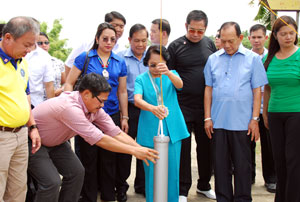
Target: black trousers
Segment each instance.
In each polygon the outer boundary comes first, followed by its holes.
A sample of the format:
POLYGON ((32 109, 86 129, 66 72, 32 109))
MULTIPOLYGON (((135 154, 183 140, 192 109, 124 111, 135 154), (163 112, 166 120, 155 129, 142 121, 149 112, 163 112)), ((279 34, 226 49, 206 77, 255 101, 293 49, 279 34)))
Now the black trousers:
MULTIPOLYGON (((211 178, 212 172, 212 155, 211 140, 207 136, 204 129, 204 117, 203 110, 192 109, 192 113, 188 112, 183 106, 181 106, 189 133, 191 134, 194 132, 197 145, 196 149, 197 157, 198 172, 199 178, 197 184, 197 188, 203 191, 206 191, 211 189, 209 182, 211 178)), ((181 154, 180 165, 180 195, 187 196, 190 188, 192 184, 191 167, 191 136, 182 140, 181 154)))
MULTIPOLYGON (((264 125, 264 122, 262 114, 260 114, 260 119, 259 126, 260 136, 261 150, 262 172, 265 183, 276 183, 276 175, 273 157, 272 153, 271 142, 269 131, 264 125)), ((256 160, 255 156, 256 156, 255 152, 256 142, 252 140, 251 145, 251 150, 252 170, 252 181, 255 180, 256 172, 256 160)))
MULTIPOLYGON (((77 157, 72 150, 69 141, 62 144, 54 147, 47 147, 43 146, 34 154, 30 153, 29 156, 28 171, 37 183, 37 190, 36 195, 34 201, 37 202, 71 202, 78 201, 79 199, 84 177, 84 169, 80 161, 77 157), (63 178, 61 179, 60 174, 63 178)), ((32 142, 29 139, 29 151, 31 151, 32 142)))
POLYGON ((300 180, 300 160, 299 156, 300 152, 300 112, 280 113, 273 113, 269 112, 268 117, 270 133, 276 172, 277 176, 277 186, 275 198, 275 202, 299 202, 300 200, 299 184, 300 180))
MULTIPOLYGON (((115 201, 115 188, 116 166, 116 153, 108 151, 99 147, 95 145, 92 146, 88 143, 82 138, 78 138, 80 149, 80 159, 85 169, 85 173, 84 182, 81 193, 81 201, 88 202, 97 202, 98 187, 100 189, 101 199, 107 201, 115 201), (97 186, 99 182, 99 187, 97 186)), ((112 114, 111 117, 116 125, 120 125, 120 113, 112 114)))
MULTIPOLYGON (((125 192, 128 190, 129 186, 127 182, 126 181, 130 175, 131 169, 131 164, 132 156, 130 155, 117 153, 117 166, 116 175, 117 173, 116 182, 116 186, 117 192, 125 192)), ((128 120, 129 128, 128 135, 129 135, 134 139, 136 139, 137 133, 138 121, 139 119, 140 109, 136 107, 132 103, 128 103, 129 122, 128 120)), ((143 161, 137 159, 136 166, 136 175, 134 183, 134 187, 137 192, 144 192, 145 188, 145 176, 143 166, 143 161)))
POLYGON ((214 163, 215 179, 215 189, 217 200, 219 202, 248 202, 252 201, 251 194, 251 135, 247 136, 247 131, 230 131, 222 129, 214 129, 213 138, 214 163), (233 192, 232 179, 232 163, 234 167, 234 190, 233 192))
POLYGON ((272 152, 271 139, 269 131, 264 125, 264 121, 262 115, 260 115, 260 120, 259 124, 260 136, 261 147, 262 167, 262 173, 265 183, 275 183, 277 182, 275 168, 273 156, 272 152))

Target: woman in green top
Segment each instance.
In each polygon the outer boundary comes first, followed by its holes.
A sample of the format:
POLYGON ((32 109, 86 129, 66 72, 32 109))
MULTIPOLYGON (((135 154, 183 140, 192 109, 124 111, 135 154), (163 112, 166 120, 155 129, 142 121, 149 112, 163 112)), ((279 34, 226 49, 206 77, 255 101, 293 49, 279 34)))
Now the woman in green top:
POLYGON ((300 201, 299 183, 300 181, 300 112, 300 50, 297 46, 298 38, 296 31, 298 28, 296 22, 290 16, 282 16, 281 19, 277 19, 273 26, 269 44, 269 52, 264 64, 267 71, 269 85, 265 85, 263 113, 264 121, 267 128, 269 128, 277 178, 277 186, 275 198, 275 202, 293 202, 300 201))

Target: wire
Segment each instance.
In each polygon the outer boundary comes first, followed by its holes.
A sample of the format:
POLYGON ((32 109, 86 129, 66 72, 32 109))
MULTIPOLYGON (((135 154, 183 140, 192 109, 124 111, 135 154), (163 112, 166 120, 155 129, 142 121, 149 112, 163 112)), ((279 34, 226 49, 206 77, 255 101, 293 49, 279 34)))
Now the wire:
POLYGON ((260 3, 265 7, 277 17, 284 23, 289 27, 298 35, 300 34, 295 30, 295 28, 294 27, 290 25, 286 22, 280 17, 275 13, 277 12, 275 12, 261 0, 260 1, 260 3))

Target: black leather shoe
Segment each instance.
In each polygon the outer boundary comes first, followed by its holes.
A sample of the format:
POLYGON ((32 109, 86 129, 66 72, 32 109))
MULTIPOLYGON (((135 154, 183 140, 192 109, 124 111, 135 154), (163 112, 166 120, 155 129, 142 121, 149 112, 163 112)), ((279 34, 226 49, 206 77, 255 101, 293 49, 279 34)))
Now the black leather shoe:
POLYGON ((126 192, 121 192, 117 193, 117 201, 120 202, 126 202, 127 200, 127 196, 126 192))
POLYGON ((276 193, 276 183, 265 183, 265 186, 268 192, 272 193, 276 193))
POLYGON ((137 189, 136 188, 135 193, 143 195, 145 198, 145 190, 143 189, 137 189))

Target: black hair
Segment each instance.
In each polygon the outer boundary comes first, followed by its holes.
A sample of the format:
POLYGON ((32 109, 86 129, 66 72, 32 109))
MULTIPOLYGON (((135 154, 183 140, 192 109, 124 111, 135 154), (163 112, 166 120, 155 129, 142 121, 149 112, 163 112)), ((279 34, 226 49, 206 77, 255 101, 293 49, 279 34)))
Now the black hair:
POLYGON ((112 12, 106 14, 105 17, 105 22, 110 23, 115 19, 118 19, 123 21, 124 25, 126 24, 126 20, 124 16, 120 13, 116 11, 112 11, 112 12))
POLYGON ((266 27, 264 25, 260 24, 256 24, 252 26, 249 31, 249 32, 251 36, 251 33, 255 31, 262 30, 265 36, 266 34, 266 27))
POLYGON ((5 24, 3 23, 1 23, 0 26, 0 39, 2 36, 2 31, 5 24))
MULTIPOLYGON (((154 54, 159 54, 160 56, 160 46, 158 45, 153 45, 149 47, 145 55, 143 62, 144 66, 148 66, 148 63, 151 56, 151 54, 156 53, 154 54)), ((167 50, 163 45, 161 48, 161 54, 163 59, 168 63, 170 56, 167 50)))
POLYGON ((94 73, 89 73, 84 76, 80 82, 78 90, 80 91, 78 92, 83 92, 84 90, 88 90, 92 93, 93 97, 98 95, 103 92, 109 92, 111 91, 111 87, 107 81, 104 77, 98 74, 94 73))
POLYGON ((207 27, 208 23, 208 19, 206 14, 203 11, 199 10, 194 10, 192 11, 188 14, 188 15, 186 19, 186 23, 189 24, 191 24, 189 23, 193 20, 196 21, 200 21, 204 20, 205 27, 207 27))
POLYGON ((91 49, 98 49, 99 44, 97 44, 96 37, 98 40, 104 30, 106 29, 110 29, 114 31, 116 35, 116 31, 114 27, 110 24, 106 22, 103 23, 99 24, 99 26, 98 26, 94 41, 94 43, 91 49))
POLYGON ((145 26, 141 24, 137 24, 133 25, 130 29, 129 33, 129 37, 132 38, 134 33, 135 33, 141 30, 145 30, 147 34, 147 39, 148 37, 148 32, 145 26))
POLYGON ((236 34, 238 37, 241 35, 241 30, 239 24, 235 22, 226 22, 224 23, 223 23, 220 29, 220 33, 219 31, 220 35, 221 35, 222 30, 224 30, 232 26, 235 28, 236 34))
POLYGON ((166 32, 169 37, 171 30, 171 28, 169 22, 165 19, 160 20, 162 19, 156 19, 152 21, 152 24, 156 24, 158 25, 158 29, 160 29, 161 23, 162 21, 162 31, 166 31, 166 32))
MULTIPOLYGON (((283 16, 277 19, 276 20, 273 25, 272 30, 270 37, 268 51, 268 55, 264 64, 266 71, 271 61, 275 55, 280 49, 280 46, 276 38, 277 38, 277 34, 281 27, 286 26, 288 26, 283 22, 284 20, 287 24, 292 25, 295 27, 295 30, 298 30, 298 28, 297 24, 293 18, 289 16, 283 16)), ((298 41, 298 36, 296 33, 296 39, 294 43, 294 45, 297 45, 298 41)))
POLYGON ((41 31, 39 35, 44 36, 49 40, 48 35, 46 33, 42 32, 41 31))

